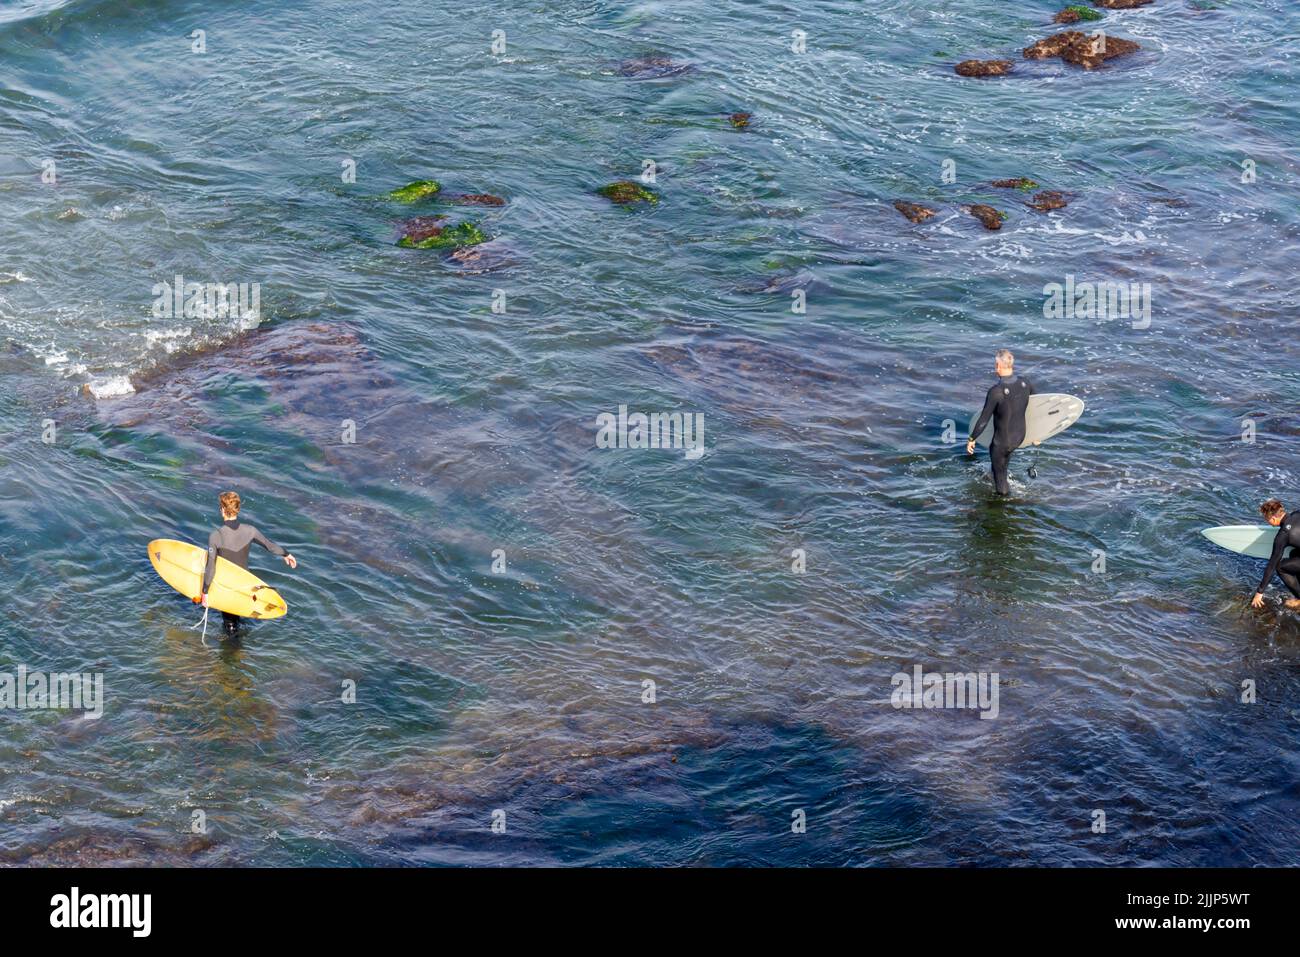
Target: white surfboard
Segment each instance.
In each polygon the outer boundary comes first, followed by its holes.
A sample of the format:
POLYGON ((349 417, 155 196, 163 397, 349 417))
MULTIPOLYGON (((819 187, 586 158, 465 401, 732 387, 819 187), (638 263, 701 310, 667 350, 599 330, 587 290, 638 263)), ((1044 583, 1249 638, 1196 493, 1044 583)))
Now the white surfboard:
MULTIPOLYGON (((1020 447, 1038 444, 1064 431, 1079 419, 1085 408, 1084 401, 1068 394, 1037 394, 1029 397, 1026 415, 1026 436, 1020 447)), ((994 428, 991 422, 976 439, 979 446, 987 448, 991 444, 994 428)), ((979 417, 978 410, 971 418, 969 428, 973 429, 979 417)))
MULTIPOLYGON (((1279 528, 1270 525, 1262 524, 1211 527, 1200 533, 1216 545, 1237 553, 1262 559, 1270 559, 1272 551, 1272 546, 1279 528)), ((1284 552, 1284 557, 1292 551, 1289 547, 1284 552)))

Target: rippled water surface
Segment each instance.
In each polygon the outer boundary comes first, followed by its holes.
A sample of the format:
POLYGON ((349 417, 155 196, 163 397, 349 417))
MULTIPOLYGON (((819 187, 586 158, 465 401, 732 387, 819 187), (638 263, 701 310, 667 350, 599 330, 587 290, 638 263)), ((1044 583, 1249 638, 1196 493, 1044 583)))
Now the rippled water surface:
POLYGON ((1008 56, 1051 31, 1056 2, 675 3, 27 2, 0 9, 0 668, 103 672, 109 703, 99 721, 55 711, 6 713, 0 738, 0 862, 16 863, 375 864, 1297 864, 1300 620, 1278 606, 1244 607, 1261 567, 1200 540, 1201 527, 1253 521, 1262 497, 1296 498, 1297 67, 1300 15, 1283 0, 1169 0, 1105 16, 1104 29, 1143 48, 1091 74, 1055 61, 1022 62, 1001 81, 957 78, 956 60, 1008 56), (253 624, 239 647, 199 639, 194 608, 155 576, 144 549, 152 537, 205 541, 223 488, 241 491, 247 519, 296 553, 297 573, 260 551, 252 564, 289 602, 287 618, 253 624), (943 440, 947 419, 961 427, 991 381, 991 351, 1008 344, 1038 388, 1085 398, 1085 418, 1017 466, 1012 501, 994 501, 981 458, 943 440), (890 708, 891 676, 914 667, 1000 674, 1000 716, 890 708), (703 413, 706 454, 595 448, 596 415, 619 408, 703 413), (1152 322, 1044 317, 1043 286, 1067 279, 1151 283, 1152 322), (259 282, 261 322, 153 316, 154 283, 259 282), (394 245, 401 219, 435 211, 476 221, 492 240, 466 261, 394 245), (452 193, 497 193, 505 207, 401 206, 384 194, 425 177, 452 193), (620 209, 593 191, 641 170, 656 163, 658 205, 620 209), (1039 214, 988 180, 1024 176, 1073 195, 1068 208, 1039 214), (930 204, 938 216, 914 226, 893 210, 895 198, 930 204), (1009 217, 991 233, 960 208, 990 202, 1009 217), (677 65, 628 76, 621 64, 647 56, 677 65))

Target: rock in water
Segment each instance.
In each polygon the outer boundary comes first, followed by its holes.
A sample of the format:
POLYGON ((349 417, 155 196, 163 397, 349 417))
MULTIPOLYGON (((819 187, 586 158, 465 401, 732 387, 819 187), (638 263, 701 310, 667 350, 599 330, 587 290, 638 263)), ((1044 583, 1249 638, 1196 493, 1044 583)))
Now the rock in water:
POLYGON ((1034 196, 1027 206, 1040 212, 1045 212, 1056 209, 1065 208, 1068 204, 1067 197, 1059 191, 1048 190, 1040 192, 1034 196))
POLYGON ((1090 69, 1095 69, 1105 61, 1136 51, 1141 48, 1136 42, 1112 36, 1093 36, 1077 31, 1066 31, 1038 41, 1022 51, 1025 59, 1040 59, 1059 57, 1068 63, 1090 69))
POLYGON ((403 224, 402 236, 396 245, 405 248, 432 249, 452 249, 479 244, 486 241, 486 237, 476 224, 466 221, 448 227, 441 222, 447 217, 439 216, 418 217, 403 224))
POLYGON ((638 202, 643 202, 654 204, 658 202, 658 195, 652 191, 633 181, 618 181, 600 188, 596 192, 618 205, 629 205, 638 202))
POLYGON ((432 179, 412 182, 389 193, 388 198, 397 202, 412 203, 436 195, 440 190, 440 184, 432 179))
POLYGON ((1092 0, 1092 3, 1096 6, 1108 9, 1132 9, 1155 2, 1153 0, 1092 0))
POLYGON ((1014 64, 1009 60, 978 60, 973 59, 959 62, 954 69, 957 74, 966 77, 985 77, 1006 75, 1012 71, 1014 64))
POLYGON ((443 224, 447 217, 443 215, 433 215, 412 218, 400 224, 401 240, 410 240, 409 244, 413 245, 431 236, 436 235, 444 228, 443 224))
POLYGON ((910 221, 914 223, 921 223, 936 215, 936 211, 923 205, 897 200, 893 204, 896 209, 910 221))
POLYGON ((466 205, 499 207, 506 205, 506 199, 490 194, 461 194, 454 196, 448 197, 446 202, 458 205, 466 205))
POLYGON ((737 112, 729 115, 729 121, 734 128, 739 129, 743 129, 749 126, 752 114, 747 112, 737 112))
POLYGON ((678 62, 662 56, 652 55, 624 61, 617 66, 617 72, 622 76, 634 79, 659 79, 679 75, 692 69, 690 64, 678 62))
POLYGON ((1021 178, 1005 179, 992 181, 990 185, 997 188, 1002 188, 1026 190, 1035 188, 1039 185, 1034 181, 1026 177, 1019 177, 1021 178))
POLYGON ((980 221, 986 229, 995 231, 1000 229, 1005 215, 990 206, 982 204, 974 204, 967 207, 970 214, 980 221))

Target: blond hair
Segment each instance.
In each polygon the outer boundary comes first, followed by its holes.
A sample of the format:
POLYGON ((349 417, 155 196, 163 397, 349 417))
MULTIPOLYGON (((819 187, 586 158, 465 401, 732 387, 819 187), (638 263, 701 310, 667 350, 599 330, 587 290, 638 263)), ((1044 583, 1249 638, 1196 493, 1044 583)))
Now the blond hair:
POLYGON ((1260 504, 1260 513, 1267 519, 1278 513, 1286 514, 1286 509, 1282 502, 1277 499, 1270 499, 1260 504))
POLYGON ((228 514, 234 516, 238 515, 241 505, 241 499, 237 492, 231 491, 227 491, 220 494, 219 499, 221 509, 223 514, 228 514))

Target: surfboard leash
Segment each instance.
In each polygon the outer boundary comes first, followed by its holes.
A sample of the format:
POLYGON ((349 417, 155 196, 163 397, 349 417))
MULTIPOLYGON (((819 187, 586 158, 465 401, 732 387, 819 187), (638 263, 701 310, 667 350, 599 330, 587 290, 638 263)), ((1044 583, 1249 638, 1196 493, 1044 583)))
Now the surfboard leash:
POLYGON ((205 605, 203 616, 200 623, 196 623, 195 628, 198 628, 201 623, 202 626, 201 642, 206 648, 206 630, 208 621, 208 617, 210 609, 205 605))

